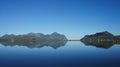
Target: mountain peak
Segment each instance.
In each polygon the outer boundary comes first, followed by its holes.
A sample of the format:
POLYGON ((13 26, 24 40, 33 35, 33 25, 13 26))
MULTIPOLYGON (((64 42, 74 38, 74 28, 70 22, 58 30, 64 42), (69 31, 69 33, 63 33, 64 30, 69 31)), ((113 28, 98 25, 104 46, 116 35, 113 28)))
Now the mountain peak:
POLYGON ((51 33, 54 35, 56 34, 60 34, 56 32, 51 33))
POLYGON ((103 31, 105 32, 100 32, 92 35, 103 36, 114 36, 114 35, 107 31, 103 31))

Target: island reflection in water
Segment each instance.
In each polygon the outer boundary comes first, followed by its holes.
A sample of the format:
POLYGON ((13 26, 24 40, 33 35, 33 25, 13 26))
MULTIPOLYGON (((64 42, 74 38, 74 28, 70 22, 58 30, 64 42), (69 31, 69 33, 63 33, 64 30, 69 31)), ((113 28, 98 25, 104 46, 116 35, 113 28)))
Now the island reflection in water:
MULTIPOLYGON (((1 42, 2 45, 7 46, 17 46, 15 45, 20 46, 24 46, 30 48, 41 48, 45 46, 48 46, 53 48, 56 49, 60 47, 62 47, 66 45, 67 41, 45 41, 37 43, 35 42, 29 41, 31 42, 16 42, 18 43, 10 42, 1 42)), ((83 43, 87 46, 94 46, 98 48, 101 48, 108 49, 115 45, 116 44, 120 44, 120 43, 110 42, 111 41, 97 42, 84 42, 86 41, 82 42, 83 43)))
POLYGON ((1 42, 2 45, 7 46, 17 46, 15 45, 20 46, 25 46, 29 48, 41 48, 45 46, 49 46, 55 49, 60 48, 58 47, 66 46, 64 45, 68 42, 66 41, 45 41, 37 43, 35 42, 29 41, 31 42, 16 42, 18 43, 10 42, 1 42))
POLYGON ((101 48, 108 49, 117 44, 119 45, 120 43, 119 42, 107 41, 100 41, 92 42, 88 42, 82 41, 82 43, 83 43, 87 46, 94 46, 98 48, 101 48))

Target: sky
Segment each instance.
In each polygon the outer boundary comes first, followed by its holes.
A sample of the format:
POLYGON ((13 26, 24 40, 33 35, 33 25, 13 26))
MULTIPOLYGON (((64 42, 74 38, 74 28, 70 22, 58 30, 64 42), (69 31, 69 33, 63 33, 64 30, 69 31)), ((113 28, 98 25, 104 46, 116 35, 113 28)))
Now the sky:
POLYGON ((79 39, 83 37, 88 34, 93 34, 97 32, 108 31, 116 35, 119 35, 120 33, 119 28, 120 30, 120 1, 118 0, 0 0, 0 36, 1 36, 5 34, 25 34, 31 32, 39 33, 50 34, 54 32, 57 32, 63 34, 69 39, 79 39))

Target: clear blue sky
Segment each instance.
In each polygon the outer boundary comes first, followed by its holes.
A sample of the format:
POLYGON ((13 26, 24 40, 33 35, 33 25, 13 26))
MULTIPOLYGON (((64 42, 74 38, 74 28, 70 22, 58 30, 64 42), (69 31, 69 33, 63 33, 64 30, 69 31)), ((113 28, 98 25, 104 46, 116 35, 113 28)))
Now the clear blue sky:
POLYGON ((64 34, 70 39, 79 39, 85 35, 103 31, 109 31, 112 33, 117 35, 120 34, 120 30, 119 32, 120 26, 120 0, 0 0, 0 36, 1 36, 7 33, 8 34, 23 34, 31 32, 40 32, 45 34, 49 34, 53 32, 56 32, 64 34))

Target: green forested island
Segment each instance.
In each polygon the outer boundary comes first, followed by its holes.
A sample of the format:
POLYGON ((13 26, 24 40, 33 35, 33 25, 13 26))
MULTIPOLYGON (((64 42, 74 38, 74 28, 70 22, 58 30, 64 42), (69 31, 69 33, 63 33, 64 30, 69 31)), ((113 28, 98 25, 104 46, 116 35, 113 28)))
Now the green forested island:
POLYGON ((84 43, 86 45, 92 45, 97 47, 108 48, 115 44, 120 44, 120 36, 116 36, 111 33, 107 31, 103 31, 105 32, 100 32, 95 34, 89 35, 84 36, 80 41, 84 43))
POLYGON ((120 42, 120 36, 116 36, 111 33, 107 31, 103 32, 100 32, 95 34, 89 35, 84 36, 81 40, 82 41, 96 42, 100 42, 103 41, 101 42, 106 41, 119 42, 120 42))

